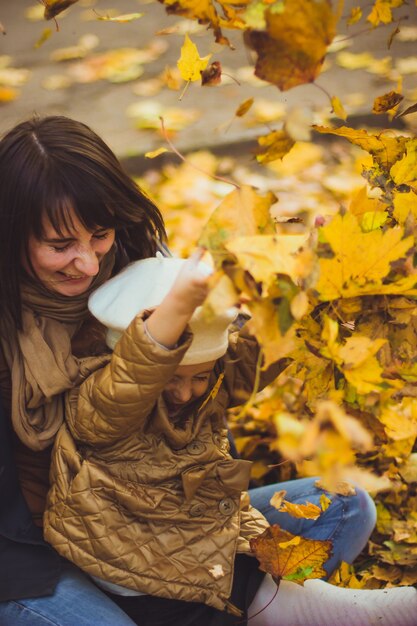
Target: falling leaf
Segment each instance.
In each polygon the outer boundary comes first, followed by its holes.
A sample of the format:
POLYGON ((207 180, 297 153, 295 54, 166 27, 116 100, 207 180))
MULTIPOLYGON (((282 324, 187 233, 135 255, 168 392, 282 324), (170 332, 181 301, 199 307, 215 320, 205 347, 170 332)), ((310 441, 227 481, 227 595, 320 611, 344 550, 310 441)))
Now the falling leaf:
POLYGON ((295 536, 274 524, 260 535, 250 540, 250 546, 252 551, 259 560, 261 570, 270 574, 278 584, 280 579, 289 580, 302 584, 307 578, 319 578, 327 576, 323 566, 331 555, 332 547, 332 541, 321 541, 301 538, 297 544, 292 543, 295 536))
POLYGON ((417 103, 415 103, 396 115, 395 117, 398 118, 408 115, 412 113, 417 112, 417 103))
POLYGON ((58 14, 77 2, 79 0, 41 0, 45 7, 44 14, 44 19, 49 20, 55 18, 58 14))
POLYGON ((0 102, 10 102, 16 99, 19 95, 19 91, 11 87, 5 87, 0 84, 0 102))
POLYGON ((347 25, 352 25, 358 22, 362 17, 362 9, 359 7, 353 7, 351 10, 350 15, 347 21, 347 25))
POLYGON ((339 98, 337 97, 332 97, 331 100, 333 111, 337 117, 343 120, 347 120, 347 114, 339 98))
POLYGON ((376 114, 380 114, 385 113, 395 107, 403 100, 403 96, 401 94, 394 91, 389 92, 376 98, 374 101, 372 112, 376 114))
POLYGON ((368 15, 367 20, 375 27, 381 23, 386 24, 392 22, 393 18, 392 13, 392 9, 401 6, 405 0, 375 0, 371 13, 368 15))
POLYGON ((0 21, 0 33, 3 33, 1 34, 6 35, 6 30, 3 24, 0 21))
POLYGON ((164 147, 161 147, 153 151, 147 152, 146 152, 144 156, 151 159, 155 158, 164 153, 169 152, 169 150, 168 149, 164 147))
POLYGON ((196 2, 192 0, 158 0, 165 5, 168 14, 180 15, 186 18, 198 20, 199 24, 209 24, 214 33, 216 42, 225 45, 230 45, 229 41, 222 33, 221 26, 228 26, 234 28, 244 28, 244 22, 233 19, 235 14, 232 8, 234 2, 229 2, 222 0, 217 0, 220 6, 224 15, 221 20, 214 4, 211 0, 200 0, 196 2))
POLYGON ((277 131, 273 131, 266 135, 258 137, 258 143, 260 147, 257 151, 256 158, 258 162, 263 164, 283 158, 291 149, 294 145, 295 141, 288 133, 285 129, 277 131))
POLYGON ((209 60, 212 54, 210 54, 202 58, 199 55, 197 47, 191 40, 188 35, 185 35, 184 43, 181 49, 181 56, 177 63, 177 66, 183 79, 188 82, 196 81, 201 79, 201 72, 206 69, 209 60))
POLYGON ((255 68, 255 74, 260 78, 276 85, 281 91, 285 91, 298 85, 313 82, 320 72, 327 50, 336 33, 336 17, 332 10, 331 4, 323 0, 312 2, 308 0, 286 0, 283 7, 281 3, 276 11, 273 7, 265 9, 265 30, 249 30, 245 32, 245 41, 249 47, 255 50, 258 56, 255 68))
POLYGON ((235 114, 236 117, 243 117, 251 108, 254 102, 254 98, 250 98, 246 100, 236 109, 235 114))
POLYGON ((221 83, 222 74, 222 70, 221 65, 219 61, 215 61, 210 64, 207 68, 201 71, 201 82, 202 86, 212 86, 217 85, 221 83))
POLYGON ((45 28, 42 33, 41 35, 34 45, 34 48, 38 48, 44 44, 51 36, 53 31, 49 28, 45 28))
POLYGON ((125 14, 114 16, 102 16, 97 14, 97 20, 112 22, 119 23, 127 23, 138 19, 143 17, 144 13, 128 13, 130 14, 125 14))

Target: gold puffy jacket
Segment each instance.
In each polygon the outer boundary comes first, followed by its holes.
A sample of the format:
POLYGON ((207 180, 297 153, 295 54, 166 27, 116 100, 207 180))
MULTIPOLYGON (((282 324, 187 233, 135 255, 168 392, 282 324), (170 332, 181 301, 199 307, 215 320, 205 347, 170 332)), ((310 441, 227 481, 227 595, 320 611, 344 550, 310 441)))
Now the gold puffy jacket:
MULTIPOLYGON (((148 336, 143 325, 144 314, 135 318, 118 343, 107 365, 92 373, 79 388, 68 393, 66 404, 66 423, 59 432, 55 443, 51 468, 51 485, 44 521, 45 537, 60 553, 91 575, 147 594, 190 601, 200 601, 222 610, 227 608, 232 584, 235 552, 249 552, 249 539, 268 527, 265 518, 250 505, 246 491, 250 473, 250 461, 231 459, 225 424, 225 414, 228 407, 242 403, 251 391, 254 380, 258 349, 256 341, 243 330, 230 335, 229 351, 215 366, 207 395, 186 407, 183 414, 174 422, 169 417, 161 394, 167 382, 173 375, 192 338, 187 331, 179 348, 168 351, 155 344, 148 336)), ((268 369, 262 384, 272 380, 278 371, 278 367, 268 369)))

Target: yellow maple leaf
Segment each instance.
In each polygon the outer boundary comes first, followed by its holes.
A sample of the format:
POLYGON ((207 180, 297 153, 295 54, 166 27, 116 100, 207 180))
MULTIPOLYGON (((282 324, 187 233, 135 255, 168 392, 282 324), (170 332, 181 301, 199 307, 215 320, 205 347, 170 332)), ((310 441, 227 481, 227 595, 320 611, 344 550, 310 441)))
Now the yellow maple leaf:
POLYGON ((406 144, 406 152, 402 159, 398 160, 391 168, 390 173, 392 178, 397 185, 406 184, 415 187, 417 186, 417 139, 409 139, 406 144))
POLYGON ((268 163, 278 159, 282 159, 291 149, 294 146, 295 142, 285 129, 274 131, 266 135, 258 137, 258 143, 260 147, 257 152, 256 158, 259 163, 268 163))
POLYGON ((354 336, 348 338, 343 346, 341 346, 338 352, 339 356, 342 361, 340 367, 345 377, 356 389, 358 393, 363 394, 370 393, 376 390, 377 386, 384 382, 382 375, 383 369, 375 355, 386 342, 385 338, 372 340, 370 338, 362 336, 354 336))
POLYGON ((264 283, 266 288, 274 279, 277 274, 288 274, 294 281, 308 273, 311 268, 305 266, 304 262, 300 263, 296 253, 306 244, 307 235, 275 235, 257 235, 234 238, 226 244, 226 248, 236 256, 241 267, 251 273, 255 280, 264 283))
POLYGON ((268 298, 250 301, 247 306, 251 314, 251 319, 247 324, 250 332, 255 335, 263 350, 264 358, 264 366, 267 367, 281 358, 288 356, 291 351, 295 349, 295 329, 288 314, 283 321, 280 316, 285 316, 285 312, 280 311, 278 306, 268 298), (283 325, 283 332, 280 331, 283 325), (288 330, 284 329, 289 326, 288 330))
POLYGON ((180 58, 177 62, 177 66, 181 74, 181 76, 185 81, 190 82, 201 80, 201 72, 207 67, 209 59, 211 58, 211 54, 208 55, 202 58, 199 55, 197 47, 191 40, 187 33, 185 36, 184 43, 181 49, 181 54, 180 58))
POLYGON ((329 224, 320 229, 321 237, 329 244, 334 256, 330 258, 319 258, 320 275, 316 287, 320 299, 326 301, 341 297, 351 297, 374 293, 397 293, 407 285, 410 290, 417 282, 417 277, 409 276, 389 284, 382 283, 390 271, 392 262, 405 257, 412 248, 414 243, 413 237, 404 237, 404 230, 400 227, 388 229, 385 233, 379 230, 373 230, 369 232, 362 232, 357 220, 350 212, 343 215, 337 214, 329 224))
POLYGON ((318 0, 314 2, 310 0, 285 0, 272 6, 265 11, 265 30, 248 29, 245 33, 245 41, 249 47, 255 50, 258 56, 254 73, 260 78, 276 85, 283 91, 302 84, 313 82, 320 72, 327 51, 327 47, 332 41, 336 33, 336 26, 337 18, 333 11, 330 3, 325 0, 318 0))
POLYGON ((291 580, 300 584, 309 578, 320 578, 326 575, 323 565, 331 555, 332 542, 307 539, 295 536, 281 528, 276 523, 256 537, 250 540, 250 548, 260 562, 260 569, 265 572, 270 573, 277 583, 282 579, 291 580))
POLYGON ((417 195, 412 191, 404 193, 394 192, 393 195, 393 215, 400 225, 404 225, 407 218, 410 214, 417 220, 417 195))
POLYGON ((408 138, 400 136, 398 137, 393 137, 383 133, 375 134, 370 134, 366 131, 362 129, 355 129, 344 126, 338 128, 334 128, 312 125, 317 132, 345 137, 352 143, 359 146, 368 152, 374 157, 375 161, 385 168, 390 168, 404 154, 408 138))

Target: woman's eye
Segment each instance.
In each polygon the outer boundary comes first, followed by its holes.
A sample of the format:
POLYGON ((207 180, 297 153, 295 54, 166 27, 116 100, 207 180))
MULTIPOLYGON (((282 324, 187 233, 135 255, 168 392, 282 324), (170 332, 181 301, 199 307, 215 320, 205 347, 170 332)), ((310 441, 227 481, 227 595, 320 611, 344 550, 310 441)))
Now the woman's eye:
POLYGON ((66 251, 69 248, 70 244, 66 244, 62 246, 52 246, 52 248, 54 251, 58 253, 66 251))
POLYGON ((208 376, 205 376, 201 377, 195 377, 194 380, 201 383, 203 382, 207 382, 208 380, 208 376))
POLYGON ((94 238, 96 239, 103 240, 107 238, 108 238, 109 234, 110 234, 109 231, 105 231, 103 232, 99 232, 94 234, 94 238))

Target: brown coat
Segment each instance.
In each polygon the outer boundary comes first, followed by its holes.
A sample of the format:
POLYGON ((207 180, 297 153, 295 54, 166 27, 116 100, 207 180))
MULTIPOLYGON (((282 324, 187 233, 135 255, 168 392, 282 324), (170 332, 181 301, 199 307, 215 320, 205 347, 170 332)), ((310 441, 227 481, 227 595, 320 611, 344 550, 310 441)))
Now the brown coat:
MULTIPOLYGON (((216 364, 207 395, 186 407, 184 413, 173 421, 168 416, 162 393, 167 381, 173 376, 191 339, 188 332, 179 347, 171 351, 164 350, 152 341, 145 332, 142 317, 138 316, 131 324, 117 345, 109 364, 95 372, 77 389, 68 394, 66 407, 67 423, 59 432, 55 444, 51 474, 52 486, 44 519, 45 537, 64 556, 92 575, 152 595, 191 601, 200 601, 223 610, 231 591, 235 553, 249 551, 249 539, 265 529, 268 524, 261 514, 250 506, 246 492, 251 463, 230 457, 224 417, 228 407, 242 403, 252 390, 258 347, 255 340, 243 332, 232 334, 228 354, 216 364)), ((272 379, 275 372, 269 370, 267 378, 272 379)))

